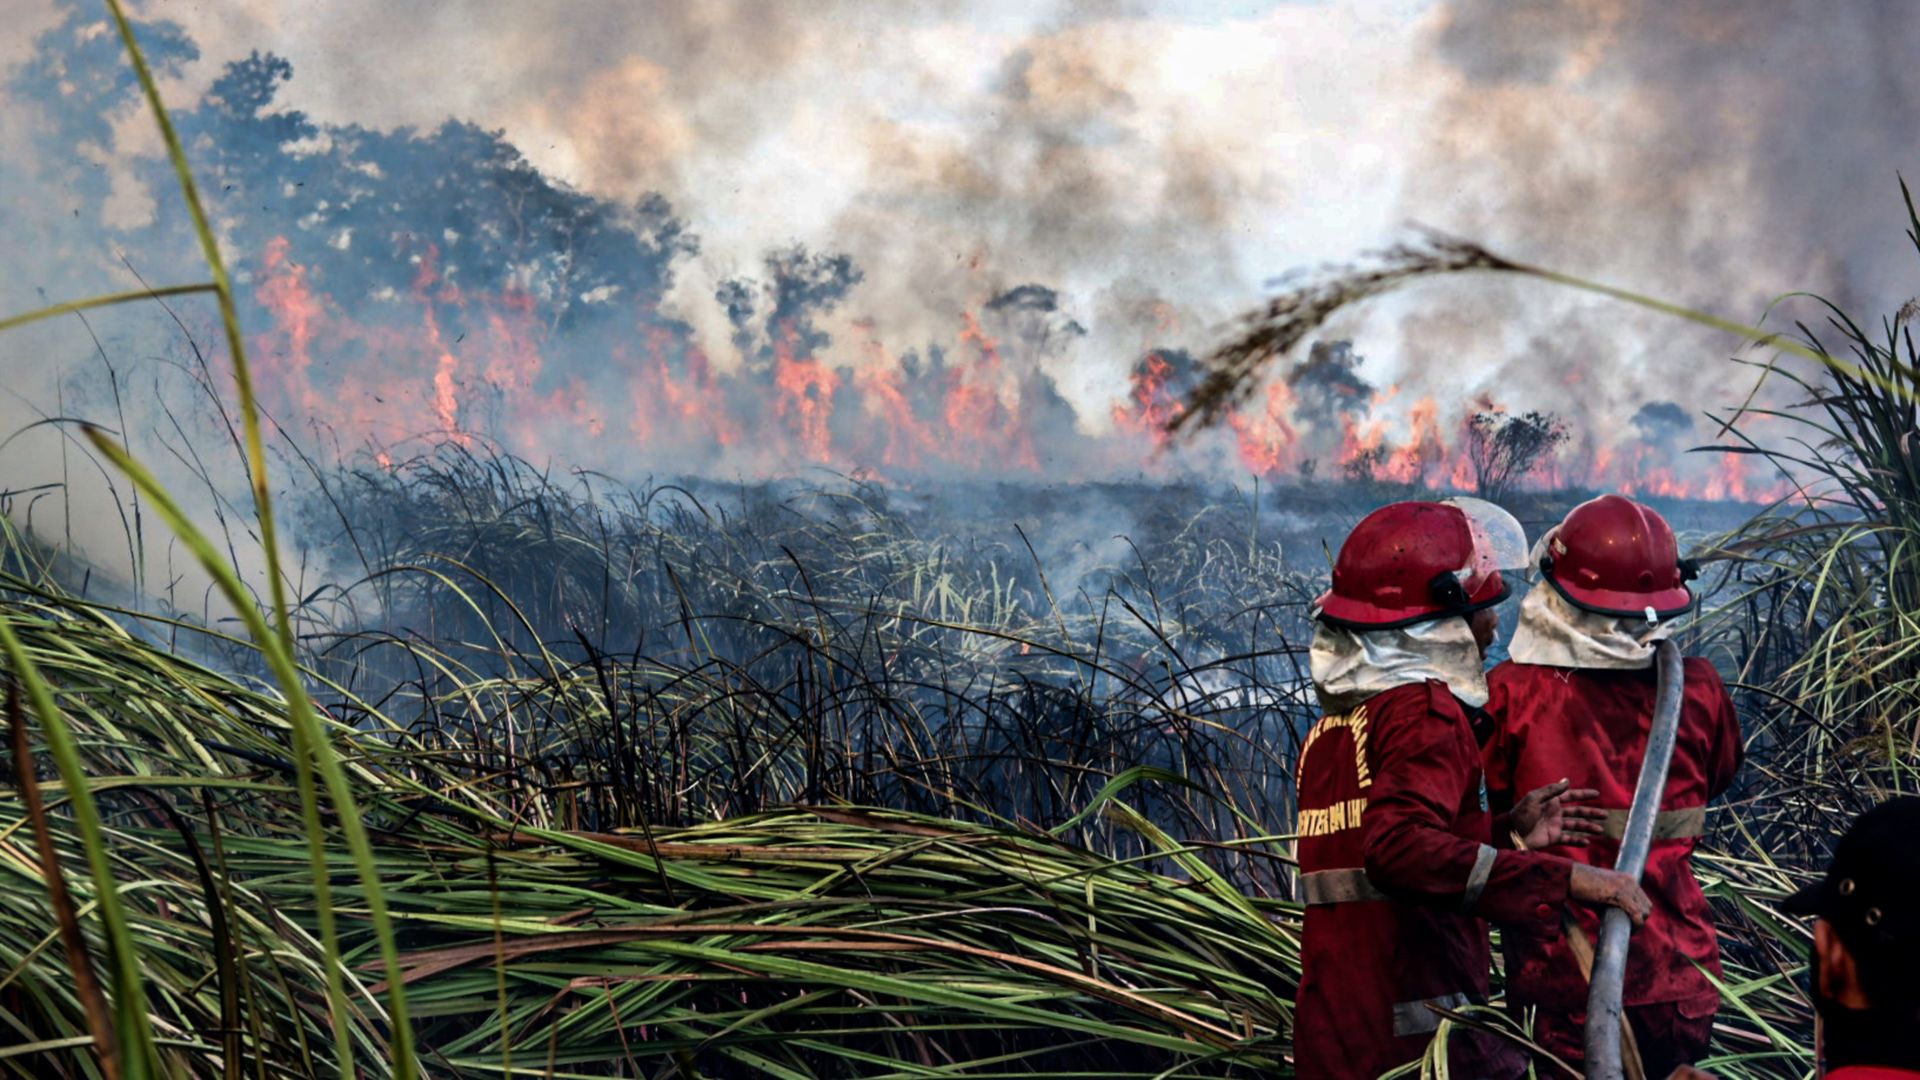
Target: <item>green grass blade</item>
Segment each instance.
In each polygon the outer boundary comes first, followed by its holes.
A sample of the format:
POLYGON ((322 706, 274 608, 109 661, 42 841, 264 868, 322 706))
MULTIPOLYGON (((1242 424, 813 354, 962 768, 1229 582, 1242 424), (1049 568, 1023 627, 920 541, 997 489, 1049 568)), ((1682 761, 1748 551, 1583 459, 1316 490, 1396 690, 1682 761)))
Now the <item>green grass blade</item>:
POLYGON ((115 1024, 123 1080, 145 1080, 154 1075, 157 1063, 150 1024, 145 1011, 146 995, 139 950, 124 907, 121 902, 100 815, 86 782, 87 772, 75 740, 39 670, 14 631, 9 618, 0 613, 0 644, 17 679, 22 683, 40 721, 43 735, 68 788, 75 821, 82 835, 102 921, 112 954, 115 1024))

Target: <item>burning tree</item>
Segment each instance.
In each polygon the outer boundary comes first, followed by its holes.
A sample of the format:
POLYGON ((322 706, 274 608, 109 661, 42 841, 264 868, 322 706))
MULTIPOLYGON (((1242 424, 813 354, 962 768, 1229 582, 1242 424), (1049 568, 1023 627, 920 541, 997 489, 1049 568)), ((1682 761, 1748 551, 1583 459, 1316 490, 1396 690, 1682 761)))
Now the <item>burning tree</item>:
POLYGON ((1499 501, 1521 480, 1535 471, 1554 450, 1569 439, 1565 423, 1554 414, 1535 411, 1514 415, 1492 410, 1473 413, 1466 426, 1465 444, 1473 472, 1476 493, 1489 500, 1499 501))

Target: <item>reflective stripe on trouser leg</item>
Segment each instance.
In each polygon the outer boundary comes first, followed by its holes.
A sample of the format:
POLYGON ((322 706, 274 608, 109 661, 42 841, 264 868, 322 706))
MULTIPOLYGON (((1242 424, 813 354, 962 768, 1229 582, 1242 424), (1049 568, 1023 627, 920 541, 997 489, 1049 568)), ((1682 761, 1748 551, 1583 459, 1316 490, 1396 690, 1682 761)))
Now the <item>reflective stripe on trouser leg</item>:
POLYGON ((1456 992, 1427 999, 1398 1003, 1392 1006, 1393 1020, 1393 1032, 1396 1037, 1430 1034, 1437 1029, 1442 1017, 1435 1009, 1458 1011, 1475 1002, 1468 994, 1456 992))
POLYGON ((1385 900, 1389 898, 1368 880, 1362 868, 1348 868, 1317 871, 1301 874, 1299 881, 1301 902, 1309 907, 1354 902, 1385 900))
POLYGON ((1489 845, 1481 844, 1475 861, 1464 888, 1461 905, 1462 910, 1471 910, 1477 902, 1488 882, 1496 860, 1496 850, 1489 845))

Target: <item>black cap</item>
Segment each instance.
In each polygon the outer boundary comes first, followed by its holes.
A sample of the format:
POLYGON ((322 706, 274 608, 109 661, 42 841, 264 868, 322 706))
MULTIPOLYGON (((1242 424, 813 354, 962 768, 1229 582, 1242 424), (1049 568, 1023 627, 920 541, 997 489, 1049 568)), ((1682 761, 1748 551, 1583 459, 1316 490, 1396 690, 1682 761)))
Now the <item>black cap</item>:
POLYGON ((1904 965, 1920 957, 1920 797, 1905 796, 1891 799, 1859 816, 1840 841, 1825 878, 1794 893, 1783 902, 1780 909, 1795 914, 1817 916, 1829 922, 1863 965, 1881 960, 1904 965))

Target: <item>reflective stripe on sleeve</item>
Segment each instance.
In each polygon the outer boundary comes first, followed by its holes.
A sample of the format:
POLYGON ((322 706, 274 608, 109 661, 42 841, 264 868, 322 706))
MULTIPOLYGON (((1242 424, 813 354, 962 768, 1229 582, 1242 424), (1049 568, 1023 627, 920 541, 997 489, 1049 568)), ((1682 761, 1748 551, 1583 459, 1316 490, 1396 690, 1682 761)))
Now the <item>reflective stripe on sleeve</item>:
MULTIPOLYGON (((1704 835, 1706 810, 1704 806, 1662 811, 1655 816, 1653 840, 1666 840, 1696 838, 1704 835)), ((1602 835, 1617 842, 1623 838, 1629 811, 1625 810, 1608 810, 1604 819, 1602 835)))
POLYGON ((1461 902, 1462 910, 1470 911, 1476 904, 1488 882, 1496 860, 1496 850, 1488 844, 1480 844, 1476 860, 1467 879, 1461 902))
POLYGON ((1351 868, 1316 871, 1300 875, 1300 897, 1306 906, 1319 906, 1353 902, 1385 900, 1389 898, 1368 880, 1363 869, 1351 868))
POLYGON ((1401 1037, 1430 1034, 1437 1030, 1442 1017, 1435 1009, 1458 1011, 1473 1003, 1473 999, 1466 994, 1457 992, 1432 998, 1399 1003, 1392 1006, 1394 1036, 1401 1037))

